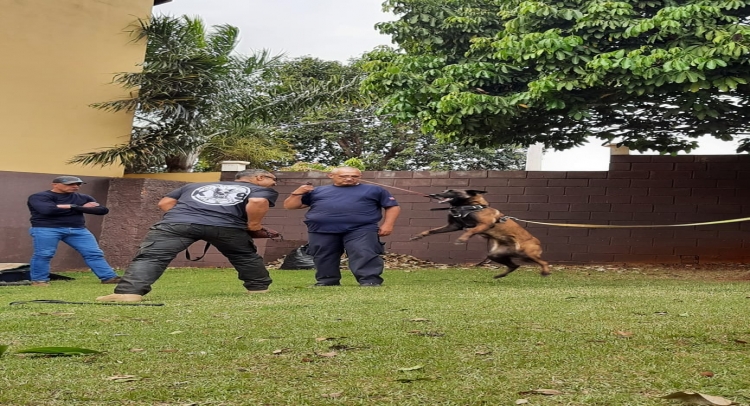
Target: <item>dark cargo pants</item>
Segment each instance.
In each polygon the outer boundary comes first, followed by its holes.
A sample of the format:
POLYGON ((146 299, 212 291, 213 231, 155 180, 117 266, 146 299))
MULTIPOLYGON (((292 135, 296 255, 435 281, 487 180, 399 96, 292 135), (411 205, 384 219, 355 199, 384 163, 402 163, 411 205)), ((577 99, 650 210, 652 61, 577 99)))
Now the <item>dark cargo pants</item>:
POLYGON ((340 265, 342 254, 346 251, 348 258, 349 267, 359 284, 380 284, 384 281, 381 276, 384 268, 384 261, 381 256, 384 252, 383 246, 379 239, 376 230, 355 230, 344 233, 308 233, 308 254, 313 256, 316 270, 316 279, 319 284, 336 285, 340 283, 341 276, 340 265))
POLYGON ((144 295, 151 291, 152 284, 161 277, 170 262, 182 251, 198 240, 203 240, 210 243, 229 260, 238 272, 238 276, 247 290, 265 290, 272 282, 268 272, 248 232, 244 229, 192 224, 166 224, 162 223, 152 226, 141 244, 138 252, 126 270, 114 292, 120 294, 133 294, 144 295))

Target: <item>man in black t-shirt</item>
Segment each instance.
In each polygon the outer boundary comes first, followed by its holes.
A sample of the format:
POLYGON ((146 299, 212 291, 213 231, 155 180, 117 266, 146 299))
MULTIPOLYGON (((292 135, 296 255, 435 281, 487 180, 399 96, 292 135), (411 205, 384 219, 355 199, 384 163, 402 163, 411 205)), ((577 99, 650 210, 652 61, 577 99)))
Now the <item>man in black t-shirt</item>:
POLYGON ((96 298, 100 301, 115 302, 137 302, 150 291, 153 283, 159 278, 176 255, 198 240, 203 240, 215 246, 234 266, 248 293, 266 293, 272 281, 262 259, 258 254, 252 239, 248 232, 262 229, 261 221, 270 207, 274 206, 279 193, 269 187, 276 185, 276 177, 266 170, 250 169, 236 173, 235 181, 188 184, 167 194, 157 205, 165 212, 161 221, 152 226, 142 243, 136 256, 126 270, 121 281, 115 288, 113 294, 96 298))

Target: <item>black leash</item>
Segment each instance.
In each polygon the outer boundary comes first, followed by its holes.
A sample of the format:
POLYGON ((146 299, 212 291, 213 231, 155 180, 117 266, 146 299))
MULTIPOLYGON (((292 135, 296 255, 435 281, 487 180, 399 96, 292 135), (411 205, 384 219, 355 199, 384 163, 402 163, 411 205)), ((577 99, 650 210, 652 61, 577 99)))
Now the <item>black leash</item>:
POLYGON ((99 305, 122 306, 164 306, 164 303, 122 303, 100 302, 73 302, 58 300, 31 300, 29 301, 18 301, 9 303, 9 305, 14 305, 34 303, 49 304, 70 304, 93 305, 99 305))

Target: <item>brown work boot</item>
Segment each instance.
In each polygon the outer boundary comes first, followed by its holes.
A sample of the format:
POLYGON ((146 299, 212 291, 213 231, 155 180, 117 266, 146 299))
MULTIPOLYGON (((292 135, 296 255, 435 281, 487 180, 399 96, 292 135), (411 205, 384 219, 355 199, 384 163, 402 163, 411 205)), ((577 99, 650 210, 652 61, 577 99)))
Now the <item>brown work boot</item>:
POLYGON ((97 297, 96 300, 106 302, 140 302, 144 296, 136 294, 120 294, 114 293, 109 295, 97 297))
POLYGON ((247 293, 250 294, 267 293, 269 292, 269 289, 264 289, 266 290, 247 290, 246 294, 247 293))
POLYGON ((30 286, 46 287, 50 286, 50 282, 44 281, 32 281, 30 286))
POLYGON ((105 280, 101 281, 102 284, 118 284, 120 283, 122 279, 118 276, 119 277, 115 277, 105 280))

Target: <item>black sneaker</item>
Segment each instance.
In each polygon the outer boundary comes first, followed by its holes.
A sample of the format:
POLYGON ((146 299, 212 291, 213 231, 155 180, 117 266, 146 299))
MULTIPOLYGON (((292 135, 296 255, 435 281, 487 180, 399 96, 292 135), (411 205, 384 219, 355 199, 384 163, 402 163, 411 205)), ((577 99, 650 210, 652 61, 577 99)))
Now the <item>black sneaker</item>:
POLYGON ((312 286, 340 286, 340 283, 323 283, 317 282, 319 283, 316 283, 312 286))
POLYGON ((381 287, 382 285, 378 283, 364 283, 359 285, 362 287, 381 287))

